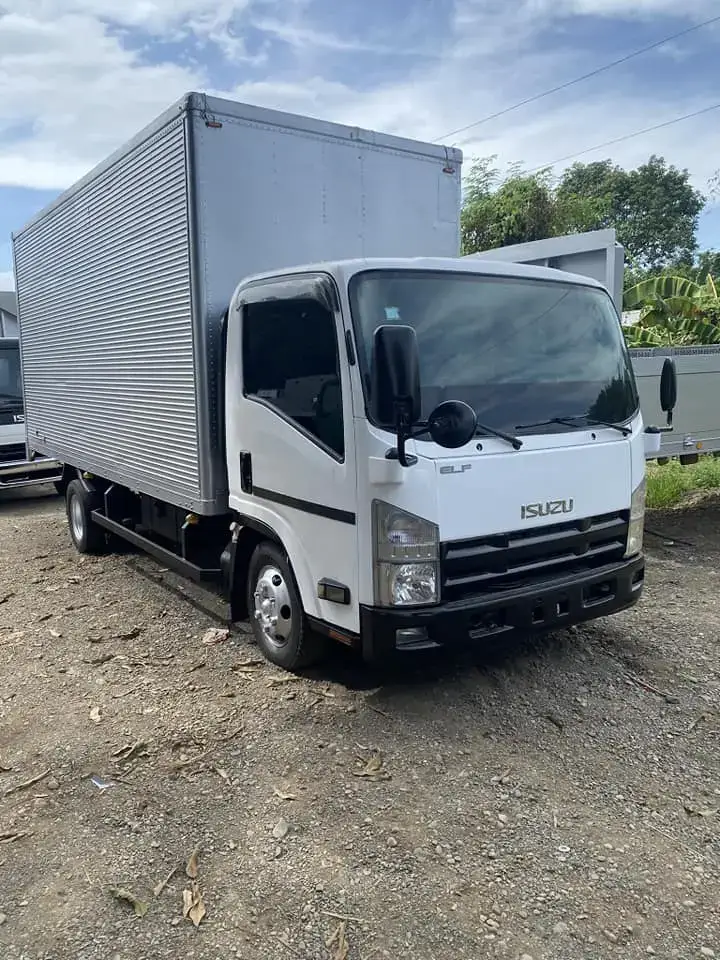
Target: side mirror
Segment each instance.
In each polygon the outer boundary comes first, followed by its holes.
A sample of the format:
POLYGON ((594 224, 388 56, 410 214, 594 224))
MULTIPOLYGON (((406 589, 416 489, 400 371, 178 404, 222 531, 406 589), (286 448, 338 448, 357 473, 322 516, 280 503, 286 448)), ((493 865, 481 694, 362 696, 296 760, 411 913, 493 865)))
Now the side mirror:
POLYGON ((453 449, 459 448, 469 442, 476 433, 477 425, 477 417, 473 408, 464 402, 451 400, 440 403, 431 413, 428 420, 428 431, 433 441, 444 448, 453 449))
POLYGON ((660 402, 662 411, 667 414, 667 424, 672 425, 673 412, 677 399, 677 379, 676 368, 674 360, 670 358, 666 358, 663 364, 660 385, 660 402))
POLYGON ((399 413, 405 417, 409 427, 420 419, 421 411, 419 352, 415 330, 411 326, 397 325, 382 325, 375 330, 373 346, 371 395, 373 419, 382 426, 396 427, 399 413))
POLYGON ((406 467, 412 464, 405 454, 405 442, 410 436, 413 424, 417 423, 421 415, 421 400, 418 344, 415 331, 411 326, 388 324, 379 326, 374 333, 372 360, 371 391, 371 410, 374 421, 379 425, 396 430, 398 442, 397 456, 402 466, 406 467))

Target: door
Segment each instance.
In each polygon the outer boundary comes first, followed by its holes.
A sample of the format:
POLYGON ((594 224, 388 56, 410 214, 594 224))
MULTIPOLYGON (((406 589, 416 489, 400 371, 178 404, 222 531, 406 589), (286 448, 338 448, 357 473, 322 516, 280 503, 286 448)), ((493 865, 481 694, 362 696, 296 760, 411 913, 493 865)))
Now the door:
POLYGON ((356 486, 355 458, 349 376, 338 296, 332 280, 324 275, 303 276, 253 284, 242 293, 229 323, 227 364, 228 458, 231 507, 270 526, 282 540, 293 567, 306 613, 327 623, 359 631, 356 486), (240 379, 231 376, 236 357, 241 371, 240 379))

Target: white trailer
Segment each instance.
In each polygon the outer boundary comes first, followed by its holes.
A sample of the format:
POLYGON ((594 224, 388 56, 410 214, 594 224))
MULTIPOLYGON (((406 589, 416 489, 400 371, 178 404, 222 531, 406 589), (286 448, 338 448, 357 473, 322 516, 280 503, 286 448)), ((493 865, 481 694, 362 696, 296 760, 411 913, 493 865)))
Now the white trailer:
MULTIPOLYGON (((266 657, 291 670, 318 657, 328 637, 359 649, 370 659, 446 644, 476 644, 520 630, 555 629, 622 610, 638 601, 643 587, 644 431, 635 381, 611 297, 599 283, 555 270, 458 258, 461 154, 453 150, 190 94, 13 236, 30 448, 68 463, 66 500, 71 538, 80 552, 104 551, 118 535, 196 580, 216 581, 227 595, 231 619, 249 616, 266 657)), ((671 368, 664 379, 664 407, 672 408, 671 368)))
MULTIPOLYGON (((665 416, 659 402, 659 386, 665 360, 671 358, 676 368, 678 380, 678 402, 674 412, 672 430, 665 430, 659 435, 660 447, 647 446, 647 459, 680 457, 682 462, 693 462, 702 453, 720 452, 720 411, 716 399, 720 394, 720 346, 703 346, 640 348, 631 349, 630 354, 639 392, 644 422, 650 425, 662 424, 665 416)), ((618 312, 622 317, 624 251, 613 229, 578 234, 492 249, 471 256, 477 258, 543 266, 598 280, 611 292, 618 312)))

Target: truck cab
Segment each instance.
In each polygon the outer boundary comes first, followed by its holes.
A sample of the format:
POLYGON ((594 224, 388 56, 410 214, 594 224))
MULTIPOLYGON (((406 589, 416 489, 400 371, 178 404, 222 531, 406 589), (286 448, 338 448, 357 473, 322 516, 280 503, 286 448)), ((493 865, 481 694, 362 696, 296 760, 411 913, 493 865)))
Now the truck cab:
MULTIPOLYGON (((358 646, 372 659, 400 650, 473 642, 518 630, 558 628, 625 609, 639 599, 643 588, 644 436, 636 384, 618 318, 608 291, 595 281, 541 268, 469 259, 343 261, 250 278, 237 288, 226 319, 225 412, 229 505, 242 524, 269 531, 287 553, 305 613, 316 627, 358 646)), ((285 572, 270 565, 250 578, 249 610, 271 646, 283 647, 293 628, 285 572)))

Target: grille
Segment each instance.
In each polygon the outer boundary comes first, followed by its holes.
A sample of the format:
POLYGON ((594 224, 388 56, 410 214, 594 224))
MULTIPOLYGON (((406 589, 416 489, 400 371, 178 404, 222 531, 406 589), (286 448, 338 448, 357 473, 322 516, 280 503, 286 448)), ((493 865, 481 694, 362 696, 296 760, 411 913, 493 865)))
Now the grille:
POLYGON ((0 463, 6 464, 25 461, 26 459, 26 449, 24 443, 5 445, 0 446, 0 463))
POLYGON ((603 515, 570 522, 475 539, 447 542, 441 546, 443 601, 447 602, 529 586, 578 572, 590 571, 622 559, 625 551, 629 519, 627 512, 603 515))

